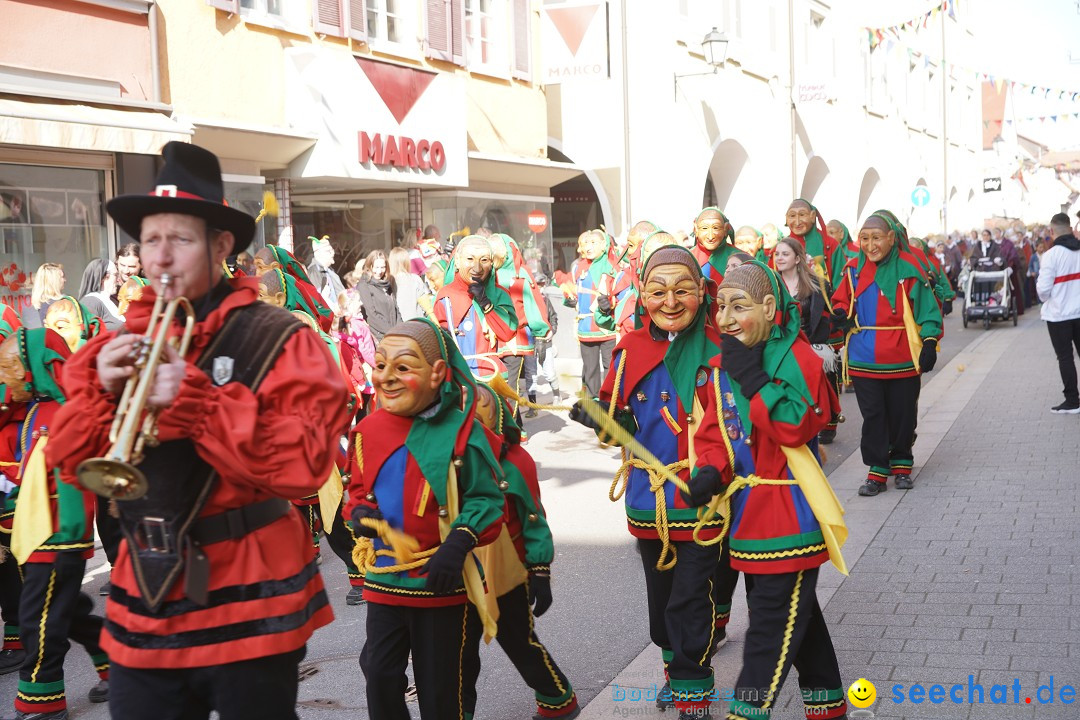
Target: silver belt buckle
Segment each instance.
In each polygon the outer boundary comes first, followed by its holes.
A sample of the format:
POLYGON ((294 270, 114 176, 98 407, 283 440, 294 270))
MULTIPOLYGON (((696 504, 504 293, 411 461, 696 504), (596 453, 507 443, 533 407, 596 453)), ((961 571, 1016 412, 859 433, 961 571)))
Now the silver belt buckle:
POLYGON ((140 535, 138 539, 142 549, 155 553, 168 554, 173 552, 172 534, 169 525, 165 519, 160 517, 144 517, 140 524, 140 535))

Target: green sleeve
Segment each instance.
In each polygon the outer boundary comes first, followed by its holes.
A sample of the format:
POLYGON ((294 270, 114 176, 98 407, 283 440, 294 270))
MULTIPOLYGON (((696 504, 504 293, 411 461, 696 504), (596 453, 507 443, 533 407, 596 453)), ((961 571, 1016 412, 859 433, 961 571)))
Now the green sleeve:
POLYGON ((58 531, 49 542, 78 542, 88 536, 92 537, 92 532, 88 533, 86 520, 87 514, 85 495, 83 491, 61 480, 59 470, 54 468, 52 471, 57 493, 57 515, 58 531))
POLYGON ((532 495, 521 473, 512 462, 504 461, 503 465, 509 487, 506 492, 511 496, 520 519, 525 549, 525 563, 528 568, 539 565, 550 566, 554 556, 553 540, 549 525, 541 508, 537 507, 532 495))
POLYGON ((458 473, 458 480, 460 492, 460 512, 451 525, 455 528, 465 526, 472 530, 480 540, 479 544, 485 544, 494 540, 494 536, 484 538, 485 531, 495 528, 503 517, 504 500, 497 484, 504 479, 502 468, 493 460, 489 446, 485 454, 483 447, 478 447, 478 441, 487 444, 478 427, 474 429, 465 453, 464 462, 458 473))
POLYGON ((942 333, 943 321, 939 305, 932 289, 928 282, 915 280, 911 289, 912 309, 916 323, 921 327, 920 334, 922 338, 940 337, 942 333))

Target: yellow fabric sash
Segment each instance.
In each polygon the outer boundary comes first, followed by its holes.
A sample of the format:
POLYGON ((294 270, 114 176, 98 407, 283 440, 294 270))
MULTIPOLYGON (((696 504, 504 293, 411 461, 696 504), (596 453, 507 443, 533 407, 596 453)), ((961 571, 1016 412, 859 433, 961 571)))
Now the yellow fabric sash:
MULTIPOLYGON (((467 555, 463 571, 465 587, 469 600, 476 607, 484 628, 484 639, 487 644, 497 635, 497 617, 493 617, 488 610, 489 606, 483 581, 478 568, 470 558, 476 554, 472 552, 467 555)), ((452 523, 460 512, 459 492, 456 467, 452 462, 448 468, 447 487, 447 516, 439 519, 440 538, 444 541, 452 529, 452 523)))
POLYGON ((497 621, 499 615, 497 599, 526 581, 528 574, 517 553, 507 527, 504 525, 494 543, 475 548, 474 553, 484 569, 484 577, 487 587, 485 599, 489 615, 497 621))
POLYGON ((920 366, 920 358, 923 341, 920 334, 921 328, 915 321, 907 294, 908 293, 900 291, 903 302, 903 318, 909 349, 912 355, 912 360, 916 371, 921 371, 920 366))
POLYGON ((334 465, 328 479, 320 488, 318 492, 319 503, 324 532, 330 532, 341 508, 341 503, 343 496, 343 485, 341 475, 336 465, 334 465))
POLYGON ((21 484, 15 509, 11 542, 11 550, 19 565, 24 564, 33 552, 39 548, 54 533, 53 524, 53 515, 49 500, 48 473, 45 458, 45 450, 48 437, 41 437, 36 442, 33 450, 24 467, 21 484))
POLYGON ((786 457, 789 468, 820 526, 833 565, 844 575, 848 575, 848 569, 841 553, 841 549, 847 538, 848 532, 843 516, 845 512, 816 459, 805 444, 795 448, 780 446, 786 457))

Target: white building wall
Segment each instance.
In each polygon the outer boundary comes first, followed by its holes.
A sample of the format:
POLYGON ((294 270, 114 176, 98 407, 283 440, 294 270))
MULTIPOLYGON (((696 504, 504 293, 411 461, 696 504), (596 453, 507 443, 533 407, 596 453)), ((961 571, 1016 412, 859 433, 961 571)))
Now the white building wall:
MULTIPOLYGON (((965 228, 981 222, 981 169, 976 150, 981 140, 980 97, 972 78, 958 78, 949 100, 949 186, 944 188, 940 64, 910 63, 906 49, 881 50, 868 79, 865 42, 857 0, 837 0, 826 6, 814 0, 792 0, 794 22, 789 25, 788 0, 677 0, 662 4, 614 0, 609 4, 610 79, 565 81, 558 89, 559 110, 548 126, 562 150, 574 163, 597 170, 605 193, 612 199, 614 232, 623 233, 630 222, 648 218, 671 230, 687 229, 700 207, 707 174, 711 175, 723 208, 735 225, 781 223, 789 202, 806 190, 827 219, 839 218, 854 231, 863 217, 883 206, 895 211, 916 235, 942 232, 942 202, 950 192, 949 228, 965 228), (700 38, 715 25, 730 38, 728 61, 717 73, 675 79, 675 75, 710 72, 701 56, 700 38), (798 104, 793 158, 788 47, 795 57, 794 85, 824 83, 832 100, 798 104), (932 191, 928 208, 914 209, 909 196, 920 180, 932 191), (630 53, 622 57, 624 31, 630 53), (630 81, 623 83, 624 61, 630 81), (975 203, 967 200, 974 187, 975 203)), ((971 39, 965 29, 950 25, 948 64, 962 65, 971 39)), ((933 44, 924 30, 922 42, 933 44)))

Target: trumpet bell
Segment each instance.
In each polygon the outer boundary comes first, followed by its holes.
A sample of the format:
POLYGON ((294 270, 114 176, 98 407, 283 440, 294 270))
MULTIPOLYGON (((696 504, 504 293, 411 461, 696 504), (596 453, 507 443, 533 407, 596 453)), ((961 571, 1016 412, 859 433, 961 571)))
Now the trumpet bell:
POLYGON ((125 462, 103 458, 91 458, 80 463, 76 470, 77 476, 83 487, 103 497, 120 501, 139 499, 145 495, 148 489, 148 482, 145 476, 138 468, 125 462))

